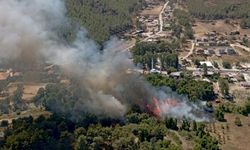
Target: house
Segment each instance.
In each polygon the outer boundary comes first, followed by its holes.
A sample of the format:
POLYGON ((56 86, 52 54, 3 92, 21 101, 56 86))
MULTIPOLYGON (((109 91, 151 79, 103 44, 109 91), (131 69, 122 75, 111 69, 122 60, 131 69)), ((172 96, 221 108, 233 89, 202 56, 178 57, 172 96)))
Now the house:
POLYGON ((239 65, 244 69, 250 69, 250 63, 245 63, 243 64, 239 65))
POLYGON ((10 77, 10 73, 8 72, 0 72, 0 81, 4 81, 8 79, 10 77))
POLYGON ((160 74, 162 72, 156 69, 152 69, 151 68, 150 73, 155 74, 160 74))
POLYGON ((210 55, 208 56, 215 54, 214 50, 210 49, 209 50, 205 50, 204 53, 206 55, 210 55))
POLYGON ((212 71, 208 71, 207 74, 207 76, 213 76, 215 73, 212 71))
POLYGON ((243 75, 246 82, 250 82, 250 76, 248 74, 244 73, 243 75))
POLYGON ((215 55, 218 57, 221 57, 222 56, 219 51, 216 51, 215 55))
POLYGON ((216 42, 210 41, 208 44, 208 46, 216 46, 218 44, 216 42))
POLYGON ((211 80, 207 79, 209 78, 205 78, 201 80, 207 82, 211 83, 211 80))
POLYGON ((204 50, 204 54, 206 55, 210 55, 210 54, 208 50, 204 50))
POLYGON ((202 71, 195 71, 192 73, 193 77, 202 77, 203 73, 202 71))
POLYGON ((202 67, 205 63, 207 67, 210 68, 214 68, 213 64, 209 61, 201 61, 200 64, 202 67))
POLYGON ((227 53, 226 54, 226 49, 219 49, 218 52, 220 55, 226 55, 227 53))
POLYGON ((170 72, 170 77, 177 78, 179 78, 181 76, 181 72, 172 72, 171 74, 170 72))
POLYGON ((242 82, 241 85, 243 87, 248 88, 246 89, 250 88, 250 82, 242 82))
POLYGON ((205 46, 205 43, 203 42, 198 42, 197 41, 196 46, 205 46))

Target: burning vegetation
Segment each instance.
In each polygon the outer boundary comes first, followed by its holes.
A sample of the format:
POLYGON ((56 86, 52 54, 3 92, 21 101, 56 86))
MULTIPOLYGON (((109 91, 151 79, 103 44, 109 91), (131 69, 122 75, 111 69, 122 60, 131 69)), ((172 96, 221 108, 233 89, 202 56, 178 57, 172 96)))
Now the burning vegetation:
POLYGON ((25 1, 10 0, 10 1, 0 1, 0 10, 5 11, 4 15, 0 15, 0 31, 4 31, 0 39, 0 43, 1 47, 0 51, 1 65, 9 66, 13 65, 12 68, 23 71, 27 79, 21 82, 29 82, 39 80, 42 75, 44 79, 52 77, 46 88, 41 88, 35 98, 35 102, 36 106, 41 106, 53 112, 60 114, 66 114, 71 118, 75 119, 85 113, 90 112, 98 116, 108 116, 114 118, 119 118, 128 112, 133 105, 139 106, 144 111, 148 111, 157 117, 163 117, 170 115, 179 118, 186 117, 192 119, 198 119, 203 120, 204 118, 197 117, 192 112, 200 109, 189 104, 186 98, 175 93, 168 89, 166 90, 158 89, 152 86, 142 77, 138 73, 126 74, 127 69, 136 69, 129 57, 128 53, 116 48, 123 42, 113 39, 105 43, 102 53, 95 42, 87 38, 85 29, 79 29, 76 39, 71 44, 65 43, 59 33, 58 28, 64 28, 71 24, 70 19, 65 16, 66 10, 63 1, 59 0, 54 1, 53 3, 49 0, 42 1, 38 0, 32 1, 25 1), (44 75, 44 71, 51 65, 59 68, 50 70, 44 75), (64 80, 68 80, 67 85, 59 82, 64 80), (16 22, 17 19, 21 21, 16 22))

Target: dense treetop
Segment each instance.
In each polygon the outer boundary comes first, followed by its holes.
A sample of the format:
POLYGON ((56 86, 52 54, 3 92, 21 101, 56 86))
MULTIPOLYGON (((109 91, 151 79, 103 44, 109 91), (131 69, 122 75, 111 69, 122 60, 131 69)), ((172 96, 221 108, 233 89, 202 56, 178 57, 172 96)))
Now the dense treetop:
POLYGON ((144 5, 143 0, 66 0, 66 4, 68 11, 68 15, 76 22, 80 25, 86 28, 89 33, 90 37, 94 39, 99 43, 109 40, 107 39, 112 35, 123 32, 132 27, 132 19, 131 17, 134 12, 139 9, 144 5))
POLYGON ((216 19, 235 18, 249 18, 250 16, 250 1, 246 0, 236 0, 238 1, 232 0, 218 0, 214 1, 202 0, 187 0, 187 4, 190 11, 192 15, 201 19, 216 19))

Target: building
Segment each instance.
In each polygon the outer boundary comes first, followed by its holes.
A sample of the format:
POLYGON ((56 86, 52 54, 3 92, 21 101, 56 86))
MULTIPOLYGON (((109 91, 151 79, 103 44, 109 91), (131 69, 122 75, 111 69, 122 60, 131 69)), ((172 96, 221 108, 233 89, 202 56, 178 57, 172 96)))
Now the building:
POLYGON ((226 49, 219 49, 219 53, 220 55, 224 55, 227 54, 225 50, 226 49))
POLYGON ((161 74, 161 71, 160 71, 156 69, 152 69, 151 68, 150 73, 155 74, 161 74))
POLYGON ((209 61, 201 61, 200 64, 202 67, 205 63, 207 67, 210 68, 214 68, 213 64, 209 61))
POLYGON ((247 74, 245 73, 243 74, 245 81, 250 83, 250 76, 247 74))
POLYGON ((197 78, 202 77, 203 73, 202 71, 195 71, 192 73, 193 77, 199 77, 197 78))
POLYGON ((250 63, 245 63, 243 64, 239 65, 244 69, 250 69, 250 63))
POLYGON ((241 86, 246 88, 249 89, 250 87, 250 82, 243 82, 242 81, 241 86))
POLYGON ((171 74, 170 72, 170 77, 177 78, 179 78, 181 76, 181 72, 172 72, 171 74))
POLYGON ((10 73, 4 72, 0 72, 0 81, 5 80, 6 80, 10 77, 10 73))

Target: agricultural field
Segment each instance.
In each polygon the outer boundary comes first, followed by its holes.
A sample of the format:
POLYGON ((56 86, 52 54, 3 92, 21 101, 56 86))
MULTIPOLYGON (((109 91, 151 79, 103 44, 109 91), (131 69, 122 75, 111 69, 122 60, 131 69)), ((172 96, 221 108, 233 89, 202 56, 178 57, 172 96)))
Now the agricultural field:
POLYGON ((47 84, 45 83, 26 83, 24 84, 23 95, 22 99, 27 102, 32 100, 32 98, 36 96, 37 93, 40 88, 45 88, 47 84))

